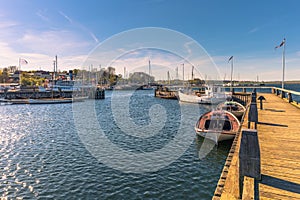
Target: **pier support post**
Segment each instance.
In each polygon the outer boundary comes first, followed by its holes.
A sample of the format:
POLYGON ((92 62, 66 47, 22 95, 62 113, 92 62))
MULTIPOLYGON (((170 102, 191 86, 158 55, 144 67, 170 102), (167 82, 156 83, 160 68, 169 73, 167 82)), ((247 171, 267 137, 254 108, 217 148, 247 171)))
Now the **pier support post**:
POLYGON ((105 99, 105 90, 104 90, 97 88, 95 92, 94 98, 97 99, 105 99))
POLYGON ((272 94, 275 94, 276 93, 276 89, 274 88, 272 88, 272 94))
POLYGON ((259 199, 258 182, 261 178, 261 171, 260 150, 257 131, 258 130, 249 129, 247 129, 242 131, 242 135, 239 154, 239 180, 240 198, 242 198, 243 190, 243 184, 244 176, 247 176, 255 179, 254 190, 254 195, 255 199, 259 199))
POLYGON ((257 129, 258 117, 257 105, 256 100, 256 89, 254 89, 251 96, 251 102, 249 111, 248 116, 248 128, 250 128, 251 122, 254 122, 255 126, 255 129, 257 129))
POLYGON ((289 103, 293 102, 292 93, 289 92, 288 95, 288 101, 289 103))
POLYGON ((283 91, 281 91, 281 98, 285 98, 285 92, 283 91))

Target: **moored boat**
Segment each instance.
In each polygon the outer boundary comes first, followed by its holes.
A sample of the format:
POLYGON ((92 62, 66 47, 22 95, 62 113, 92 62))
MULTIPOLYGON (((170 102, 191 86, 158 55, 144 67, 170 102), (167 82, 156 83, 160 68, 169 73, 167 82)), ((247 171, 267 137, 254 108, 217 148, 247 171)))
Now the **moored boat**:
POLYGON ((177 99, 177 91, 173 90, 171 90, 167 87, 158 87, 155 91, 155 97, 157 97, 165 99, 177 99))
POLYGON ((202 115, 197 122, 195 126, 195 130, 196 132, 199 136, 207 138, 214 141, 216 143, 220 142, 221 141, 233 139, 238 131, 240 126, 240 123, 238 119, 231 113, 227 111, 219 110, 215 110, 217 111, 210 111, 202 115))
MULTIPOLYGON (((214 104, 217 99, 213 99, 213 97, 206 95, 196 94, 198 95, 194 94, 188 94, 181 92, 183 91, 178 91, 178 97, 181 102, 195 103, 202 104, 214 104)), ((217 102, 219 103, 218 100, 217 102)))
POLYGON ((217 109, 222 110, 228 111, 232 113, 234 115, 239 119, 241 119, 244 114, 246 110, 246 108, 241 104, 237 102, 233 101, 226 101, 222 103, 220 103, 217 107, 217 109))
POLYGON ((227 95, 222 89, 220 86, 216 86, 212 85, 214 86, 206 86, 203 91, 200 92, 196 91, 183 92, 181 91, 178 92, 178 97, 181 102, 195 103, 202 104, 217 104, 222 102, 226 99, 227 95))

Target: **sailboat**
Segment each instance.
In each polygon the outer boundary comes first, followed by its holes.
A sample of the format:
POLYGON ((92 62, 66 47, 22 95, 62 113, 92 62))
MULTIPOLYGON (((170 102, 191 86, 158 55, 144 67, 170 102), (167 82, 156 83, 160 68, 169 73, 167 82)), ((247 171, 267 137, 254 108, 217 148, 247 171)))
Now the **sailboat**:
POLYGON ((150 59, 149 61, 149 73, 148 84, 147 85, 143 85, 142 88, 142 90, 152 90, 155 88, 152 87, 150 81, 151 83, 151 70, 150 59))

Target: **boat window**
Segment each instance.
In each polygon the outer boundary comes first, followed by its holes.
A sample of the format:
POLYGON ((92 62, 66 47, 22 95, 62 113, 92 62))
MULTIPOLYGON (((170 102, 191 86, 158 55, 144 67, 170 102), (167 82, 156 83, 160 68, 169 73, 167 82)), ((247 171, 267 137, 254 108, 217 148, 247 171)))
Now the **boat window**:
POLYGON ((223 130, 226 131, 230 131, 232 127, 231 128, 231 124, 230 121, 226 121, 228 120, 224 121, 223 130))
POLYGON ((211 120, 206 120, 205 123, 204 127, 207 131, 209 128, 211 120))

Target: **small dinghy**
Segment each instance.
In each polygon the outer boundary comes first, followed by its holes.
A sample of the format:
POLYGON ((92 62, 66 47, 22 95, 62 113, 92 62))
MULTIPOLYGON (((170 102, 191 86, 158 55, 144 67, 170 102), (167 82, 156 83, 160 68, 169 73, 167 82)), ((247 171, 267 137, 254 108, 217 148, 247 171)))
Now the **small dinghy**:
POLYGON ((246 108, 241 104, 237 102, 233 101, 226 101, 224 102, 219 104, 217 107, 218 110, 223 110, 228 111, 232 113, 234 115, 239 119, 241 119, 244 114, 246 110, 246 108))
POLYGON ((238 131, 240 126, 240 123, 238 119, 231 113, 227 111, 221 110, 217 110, 215 111, 210 111, 202 115, 199 119, 195 126, 195 130, 198 135, 202 137, 205 137, 217 143, 221 141, 233 139, 238 131))

